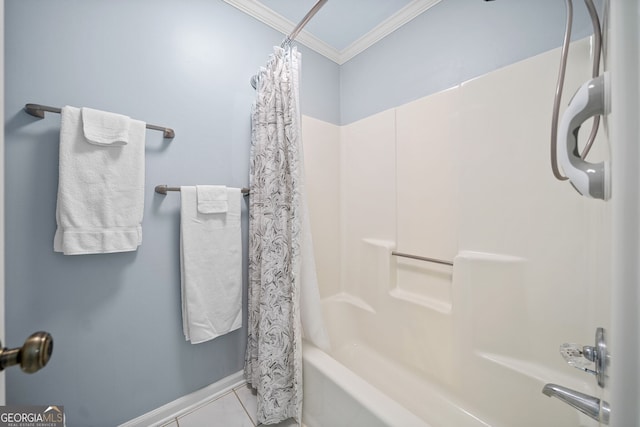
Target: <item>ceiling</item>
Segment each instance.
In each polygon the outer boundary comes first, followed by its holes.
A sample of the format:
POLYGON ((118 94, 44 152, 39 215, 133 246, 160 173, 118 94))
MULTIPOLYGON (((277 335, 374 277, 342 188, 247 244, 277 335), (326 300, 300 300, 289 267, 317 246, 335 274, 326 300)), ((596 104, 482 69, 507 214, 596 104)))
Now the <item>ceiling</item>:
MULTIPOLYGON (((297 43, 305 45, 339 64, 347 61, 442 0, 329 0, 308 23, 296 39, 297 43)), ((317 0, 223 0, 228 3, 288 36, 295 26, 317 2, 317 0)))

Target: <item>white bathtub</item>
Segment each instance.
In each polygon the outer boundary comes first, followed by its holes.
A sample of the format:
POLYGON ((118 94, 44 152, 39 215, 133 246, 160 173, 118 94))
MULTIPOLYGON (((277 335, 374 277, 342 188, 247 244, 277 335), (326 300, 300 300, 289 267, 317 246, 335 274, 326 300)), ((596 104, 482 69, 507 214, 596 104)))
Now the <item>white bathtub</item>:
POLYGON ((339 294, 323 300, 323 309, 332 344, 331 355, 308 343, 304 343, 304 390, 303 423, 308 427, 514 427, 530 427, 542 425, 584 427, 598 425, 555 399, 549 399, 540 392, 543 384, 553 377, 584 391, 586 383, 576 383, 570 378, 526 360, 468 348, 466 339, 456 343, 452 313, 410 307, 402 301, 387 301, 374 309, 363 301, 348 294, 339 294))
POLYGON ((331 356, 309 343, 305 343, 303 351, 304 367, 304 391, 303 422, 308 427, 393 427, 435 427, 440 426, 477 427, 489 425, 472 414, 444 390, 408 369, 400 363, 385 356, 354 335, 358 325, 363 319, 356 319, 362 315, 367 316, 367 309, 359 306, 357 301, 344 295, 323 300, 323 307, 331 335, 332 351, 331 356))
POLYGON ((304 391, 303 422, 308 427, 348 427, 361 426, 374 427, 395 426, 418 427, 430 427, 425 422, 363 379, 326 353, 309 343, 305 343, 303 350, 304 366, 304 391))

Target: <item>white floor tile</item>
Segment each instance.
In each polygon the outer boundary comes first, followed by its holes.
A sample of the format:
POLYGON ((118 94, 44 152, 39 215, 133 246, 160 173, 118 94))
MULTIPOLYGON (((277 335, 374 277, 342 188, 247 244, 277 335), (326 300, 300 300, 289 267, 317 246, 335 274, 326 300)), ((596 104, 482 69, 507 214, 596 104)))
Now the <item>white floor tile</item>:
POLYGON ((245 386, 239 387, 234 390, 251 419, 253 423, 257 425, 257 400, 256 393, 254 389, 252 389, 250 385, 246 384, 245 386))
POLYGON ((240 402, 234 393, 230 392, 214 401, 203 406, 190 413, 183 416, 178 419, 178 423, 180 427, 254 427, 253 423, 243 408, 240 402))

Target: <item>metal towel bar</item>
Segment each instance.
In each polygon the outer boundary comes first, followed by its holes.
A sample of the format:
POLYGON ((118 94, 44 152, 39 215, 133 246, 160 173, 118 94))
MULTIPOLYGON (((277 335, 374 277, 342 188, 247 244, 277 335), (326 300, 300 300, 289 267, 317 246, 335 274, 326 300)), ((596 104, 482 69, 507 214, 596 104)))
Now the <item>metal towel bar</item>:
POLYGON ((391 255, 395 256, 413 259, 424 261, 441 264, 453 266, 453 262, 450 261, 427 257, 409 254, 393 251, 391 255))
MULTIPOLYGON (((173 187, 165 185, 157 185, 155 188, 155 192, 161 194, 166 195, 168 191, 180 191, 180 187, 175 186, 173 187)), ((247 188, 241 188, 241 192, 244 196, 248 196, 250 192, 251 191, 247 188)))
MULTIPOLYGON (((61 112, 61 108, 29 103, 25 105, 24 110, 29 114, 35 117, 41 118, 45 118, 45 112, 48 112, 60 114, 61 112)), ((175 134, 174 130, 170 128, 159 126, 147 123, 146 126, 147 129, 162 131, 164 138, 174 138, 175 134)))

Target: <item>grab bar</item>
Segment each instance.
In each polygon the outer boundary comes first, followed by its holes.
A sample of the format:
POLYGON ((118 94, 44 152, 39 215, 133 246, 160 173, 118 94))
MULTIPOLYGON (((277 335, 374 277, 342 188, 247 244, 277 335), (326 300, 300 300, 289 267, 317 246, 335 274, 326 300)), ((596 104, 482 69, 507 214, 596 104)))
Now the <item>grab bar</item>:
POLYGON ((408 258, 435 263, 447 265, 452 266, 454 265, 453 262, 445 260, 415 255, 392 251, 392 256, 395 256, 408 258))

